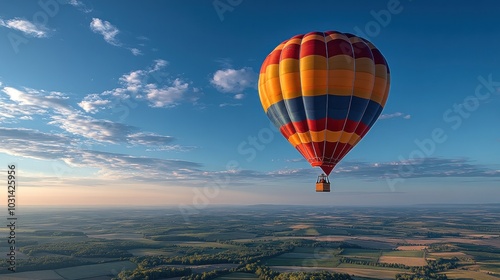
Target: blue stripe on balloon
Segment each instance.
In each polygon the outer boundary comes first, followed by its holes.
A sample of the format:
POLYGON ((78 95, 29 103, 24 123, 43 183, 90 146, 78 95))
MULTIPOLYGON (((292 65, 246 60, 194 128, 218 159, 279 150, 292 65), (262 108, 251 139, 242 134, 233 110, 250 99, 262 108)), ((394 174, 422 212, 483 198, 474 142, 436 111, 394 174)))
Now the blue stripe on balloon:
POLYGON ((383 108, 380 104, 371 100, 353 96, 351 101, 351 96, 344 96, 328 95, 328 109, 326 105, 327 99, 326 94, 321 96, 300 96, 295 98, 282 100, 273 104, 268 108, 267 115, 278 128, 291 122, 301 122, 307 120, 319 120, 325 118, 328 110, 328 119, 343 120, 347 118, 352 121, 357 122, 361 121, 364 124, 370 126, 376 121, 383 108))
POLYGON ((304 96, 302 97, 303 99, 305 110, 306 115, 308 120, 315 120, 322 119, 326 118, 327 110, 326 101, 327 103, 327 96, 325 95, 320 95, 318 96, 304 96))
POLYGON ((368 105, 370 100, 354 96, 353 96, 348 117, 349 120, 357 122, 361 121, 362 118, 368 105))
POLYGON ((268 117, 278 129, 282 126, 287 124, 290 123, 290 118, 284 103, 283 100, 280 101, 274 104, 269 107, 266 113, 268 117))
POLYGON ((363 124, 368 125, 366 126, 371 127, 377 119, 383 108, 380 104, 372 100, 370 100, 367 107, 365 112, 361 120, 363 124))
POLYGON ((328 118, 339 120, 341 120, 346 119, 348 112, 349 109, 351 96, 347 96, 329 95, 328 98, 328 118))
POLYGON ((301 96, 294 98, 290 99, 286 99, 285 98, 284 103, 287 109, 289 117, 292 122, 299 122, 307 119, 307 117, 305 111, 304 102, 302 96, 301 96))

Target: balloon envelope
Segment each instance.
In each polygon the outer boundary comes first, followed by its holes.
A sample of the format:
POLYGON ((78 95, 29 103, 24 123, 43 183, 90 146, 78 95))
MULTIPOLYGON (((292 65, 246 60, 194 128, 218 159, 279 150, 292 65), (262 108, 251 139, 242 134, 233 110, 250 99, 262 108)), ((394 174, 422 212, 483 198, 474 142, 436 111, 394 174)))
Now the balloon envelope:
POLYGON ((283 135, 302 155, 313 166, 319 166, 328 175, 339 161, 364 137, 380 115, 388 97, 390 78, 389 67, 381 52, 369 41, 351 34, 332 31, 314 32, 295 36, 277 46, 267 57, 261 67, 258 85, 260 99, 266 114, 283 135))

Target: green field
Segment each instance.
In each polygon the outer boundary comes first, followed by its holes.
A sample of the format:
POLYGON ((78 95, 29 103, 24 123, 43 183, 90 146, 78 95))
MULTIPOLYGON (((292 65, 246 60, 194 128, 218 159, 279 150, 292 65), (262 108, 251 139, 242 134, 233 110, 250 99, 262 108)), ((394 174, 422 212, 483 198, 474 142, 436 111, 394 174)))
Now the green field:
POLYGON ((180 255, 177 251, 170 249, 163 249, 143 248, 139 248, 141 249, 136 249, 128 250, 128 252, 129 252, 135 256, 157 256, 161 255, 163 256, 172 257, 180 255))
POLYGON ((283 254, 277 257, 271 259, 266 262, 267 265, 272 266, 293 266, 316 267, 314 266, 323 267, 336 267, 339 263, 339 258, 337 256, 341 249, 322 248, 300 247, 296 247, 292 252, 283 254))
POLYGON ((103 276, 117 275, 120 271, 125 270, 132 270, 136 268, 136 264, 129 261, 122 261, 118 262, 114 262, 99 264, 79 266, 73 267, 54 270, 57 274, 68 280, 72 280, 103 276))
POLYGON ((420 250, 410 250, 404 251, 395 250, 391 251, 382 251, 382 255, 385 256, 405 257, 410 257, 423 258, 424 256, 424 251, 420 250))
POLYGON ((500 262, 493 263, 479 262, 478 263, 483 271, 484 270, 485 270, 493 272, 498 274, 500 278, 500 262))
POLYGON ((254 274, 248 273, 230 273, 230 274, 216 278, 214 279, 217 280, 236 280, 245 279, 256 280, 260 279, 254 274))
POLYGON ((177 243, 178 246, 183 247, 189 247, 208 248, 214 248, 231 249, 235 249, 239 248, 239 246, 228 244, 224 244, 215 242, 211 242, 191 241, 187 241, 185 242, 181 242, 177 243))
POLYGON ((349 248, 345 248, 341 254, 342 257, 346 257, 350 259, 358 261, 362 261, 377 262, 383 251, 379 250, 365 249, 349 248))

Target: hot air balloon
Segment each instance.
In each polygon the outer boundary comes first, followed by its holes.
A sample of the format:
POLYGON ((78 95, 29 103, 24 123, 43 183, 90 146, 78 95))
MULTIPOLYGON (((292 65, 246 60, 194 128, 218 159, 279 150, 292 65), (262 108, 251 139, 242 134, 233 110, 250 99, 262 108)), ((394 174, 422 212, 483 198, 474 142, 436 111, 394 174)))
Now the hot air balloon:
POLYGON ((260 71, 258 86, 260 101, 267 116, 283 135, 313 167, 320 167, 324 173, 318 177, 316 192, 330 192, 330 184, 327 176, 340 161, 367 133, 380 115, 388 97, 390 82, 390 74, 388 65, 382 54, 371 42, 355 35, 333 31, 313 32, 294 36, 280 44, 266 57, 260 71))

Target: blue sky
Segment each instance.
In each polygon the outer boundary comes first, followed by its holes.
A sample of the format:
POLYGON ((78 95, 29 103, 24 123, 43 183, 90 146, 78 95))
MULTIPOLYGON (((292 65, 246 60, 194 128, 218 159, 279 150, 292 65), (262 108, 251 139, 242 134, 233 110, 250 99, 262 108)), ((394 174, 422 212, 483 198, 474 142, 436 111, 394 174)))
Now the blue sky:
POLYGON ((477 203, 500 202, 500 136, 498 128, 500 117, 500 31, 499 4, 493 1, 322 1, 257 1, 235 0, 198 1, 106 1, 48 0, 17 5, 15 1, 1 1, 0 7, 0 163, 16 163, 19 170, 19 200, 26 204, 46 205, 180 205, 184 209, 199 210, 211 204, 255 204, 260 203, 358 205, 394 205, 424 203, 477 203), (381 117, 368 134, 331 174, 333 192, 329 194, 314 193, 314 181, 321 170, 311 168, 300 155, 271 125, 261 108, 256 87, 261 62, 279 43, 297 34, 333 30, 356 34, 374 42, 389 62, 392 83, 388 101, 381 117))

